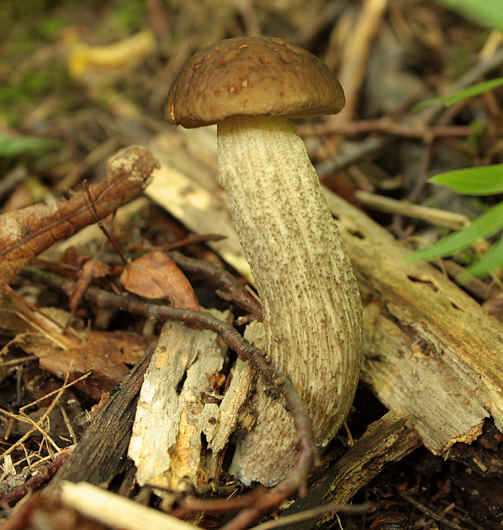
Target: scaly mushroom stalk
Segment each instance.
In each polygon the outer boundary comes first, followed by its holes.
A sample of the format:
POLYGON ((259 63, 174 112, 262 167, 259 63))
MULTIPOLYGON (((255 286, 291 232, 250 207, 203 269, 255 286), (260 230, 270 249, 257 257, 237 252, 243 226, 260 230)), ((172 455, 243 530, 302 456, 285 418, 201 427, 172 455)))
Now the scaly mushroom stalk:
MULTIPOLYGON (((240 116, 227 118, 218 124, 218 164, 221 181, 229 199, 231 212, 263 306, 266 335, 266 348, 275 367, 290 376, 311 416, 316 443, 323 446, 332 439, 346 417, 353 399, 360 369, 361 327, 361 310, 357 285, 335 221, 329 211, 317 176, 298 132, 287 118, 280 116, 240 116)), ((292 449, 296 439, 292 419, 281 406, 270 404, 267 411, 258 411, 260 426, 244 443, 240 450, 238 472, 246 482, 259 479, 267 483, 277 482, 293 462, 296 453, 292 449)))
MULTIPOLYGON (((185 65, 170 89, 165 112, 168 121, 191 128, 218 123, 218 161, 221 180, 227 193, 240 240, 250 265, 263 306, 267 350, 273 365, 292 379, 312 418, 315 441, 322 446, 330 441, 347 415, 358 382, 362 333, 362 311, 357 285, 336 224, 328 209, 315 171, 311 164, 303 142, 287 117, 306 117, 339 112, 344 104, 343 91, 334 75, 321 61, 304 50, 280 39, 255 37, 225 40, 201 50, 185 65)), ((262 400, 258 392, 253 403, 257 405, 257 420, 251 431, 240 440, 231 470, 245 482, 257 480, 268 486, 278 482, 294 462, 296 438, 292 419, 280 402, 262 400)))

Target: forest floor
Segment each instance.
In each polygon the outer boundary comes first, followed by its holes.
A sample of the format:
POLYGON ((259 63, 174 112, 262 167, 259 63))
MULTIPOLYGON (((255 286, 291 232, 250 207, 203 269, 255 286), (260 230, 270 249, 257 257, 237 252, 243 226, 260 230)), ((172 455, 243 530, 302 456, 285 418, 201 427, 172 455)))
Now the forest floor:
MULTIPOLYGON (((224 450, 211 489, 202 480, 183 489, 163 491, 159 484, 138 485, 127 451, 142 377, 148 364, 144 356, 158 340, 164 320, 174 318, 193 326, 195 320, 153 308, 146 299, 164 298, 170 307, 185 310, 211 309, 242 333, 246 322, 260 318, 260 311, 239 246, 218 185, 214 129, 186 132, 165 122, 163 108, 170 85, 183 64, 200 48, 224 38, 261 35, 279 37, 311 51, 336 72, 346 93, 347 107, 337 116, 295 121, 323 184, 385 229, 410 250, 434 242, 486 212, 500 197, 469 197, 427 182, 431 176, 450 170, 503 163, 502 88, 451 105, 416 109, 417 103, 503 74, 502 33, 483 28, 433 2, 390 0, 237 0, 221 1, 117 0, 59 1, 3 2, 0 8, 3 29, 0 44, 0 262, 1 294, 0 425, 1 491, 0 520, 6 529, 136 528, 135 522, 105 520, 57 497, 55 485, 80 479, 206 528, 218 528, 232 518, 217 502, 247 492, 242 503, 224 505, 234 516, 267 499, 271 509, 256 514, 261 523, 330 502, 323 484, 337 484, 343 468, 347 474, 345 505, 320 523, 326 528, 387 530, 454 529, 501 530, 503 523, 503 437, 492 409, 473 438, 463 437, 444 451, 431 451, 432 444, 419 437, 407 415, 377 390, 368 373, 363 377, 345 427, 321 456, 321 466, 310 475, 305 505, 272 502, 264 490, 243 487, 228 475, 224 450), (197 203, 186 197, 195 189, 208 194, 208 210, 193 216, 197 203), (175 184, 148 184, 158 164, 175 184), (197 509, 183 503, 189 498, 207 501, 197 509), (95 223, 103 218, 107 237, 95 223), (113 168, 108 161, 122 151, 113 168)), ((456 286, 455 277, 489 246, 482 240, 474 248, 434 265, 497 327, 503 319, 502 285, 500 273, 456 286)), ((229 350, 214 391, 222 392, 236 354, 229 350)), ((308 530, 320 515, 288 524, 308 530)))

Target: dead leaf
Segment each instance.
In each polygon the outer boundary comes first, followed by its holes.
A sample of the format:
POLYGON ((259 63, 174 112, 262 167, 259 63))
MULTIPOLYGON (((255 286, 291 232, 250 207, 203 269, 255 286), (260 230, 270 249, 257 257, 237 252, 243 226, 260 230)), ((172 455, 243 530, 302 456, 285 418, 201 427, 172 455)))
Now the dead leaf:
POLYGON ((70 43, 70 52, 68 55, 68 69, 72 77, 76 78, 80 78, 86 73, 89 68, 112 69, 122 69, 133 66, 155 50, 156 44, 154 35, 152 31, 147 29, 121 41, 105 46, 90 46, 76 39, 77 35, 67 35, 73 42, 70 43))
POLYGON ((129 370, 143 355, 147 347, 158 337, 150 337, 129 333, 116 331, 112 333, 91 331, 86 340, 81 346, 63 350, 41 335, 31 334, 18 335, 15 341, 15 345, 27 353, 35 355, 40 358, 40 368, 45 369, 61 379, 71 382, 90 371, 91 376, 76 384, 77 388, 87 393, 94 399, 100 399, 102 392, 108 392, 119 382, 129 370))
MULTIPOLYGON (((38 204, 0 216, 0 277, 7 283, 11 281, 37 256, 57 241, 68 237, 84 227, 95 222, 95 217, 85 192, 81 191, 72 195, 69 200, 61 199, 52 205, 38 204)), ((124 152, 109 163, 107 169, 107 178, 88 187, 100 219, 105 217, 123 205, 140 195, 149 182, 152 171, 160 166, 147 149, 139 147, 133 147, 124 152)))
POLYGON ((126 290, 141 296, 154 299, 168 299, 175 308, 199 311, 200 307, 191 285, 184 274, 172 260, 165 254, 159 251, 152 251, 129 263, 119 278, 126 290))

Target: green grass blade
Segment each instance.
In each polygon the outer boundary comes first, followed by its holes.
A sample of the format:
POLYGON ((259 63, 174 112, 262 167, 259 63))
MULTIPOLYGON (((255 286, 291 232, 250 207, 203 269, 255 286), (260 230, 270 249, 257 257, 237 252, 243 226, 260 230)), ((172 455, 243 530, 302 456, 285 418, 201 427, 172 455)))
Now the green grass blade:
MULTIPOLYGON (((413 107, 412 111, 417 111, 425 107, 438 103, 443 103, 447 106, 449 106, 459 102, 481 94, 487 91, 492 90, 502 85, 503 85, 503 78, 499 78, 479 83, 458 91, 421 102, 413 107)), ((502 10, 503 12, 503 5, 502 10)))
POLYGON ((437 0, 438 3, 459 13, 469 19, 485 27, 492 28, 497 28, 503 31, 503 12, 501 0, 437 0))
POLYGON ((480 239, 491 237, 503 228, 503 202, 493 207, 467 227, 442 239, 431 247, 414 252, 405 257, 407 261, 418 260, 428 260, 448 256, 464 250, 480 239))
POLYGON ((491 272, 502 267, 503 263, 503 237, 497 243, 493 244, 484 256, 478 261, 469 267, 467 271, 458 276, 459 281, 464 283, 469 280, 471 276, 481 277, 485 277, 491 272))
POLYGON ((463 194, 472 195, 489 195, 503 193, 503 164, 493 165, 450 171, 435 176, 429 179, 429 182, 445 186, 463 194))
POLYGON ((48 139, 40 137, 20 136, 11 136, 0 132, 0 158, 4 158, 25 155, 32 156, 36 156, 49 151, 63 147, 63 142, 55 139, 48 139))

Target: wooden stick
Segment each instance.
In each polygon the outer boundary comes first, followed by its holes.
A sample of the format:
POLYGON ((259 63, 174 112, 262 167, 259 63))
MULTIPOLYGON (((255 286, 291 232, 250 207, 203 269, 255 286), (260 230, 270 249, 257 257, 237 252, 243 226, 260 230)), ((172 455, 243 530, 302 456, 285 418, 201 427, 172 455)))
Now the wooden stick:
POLYGON ((364 191, 359 190, 355 192, 355 196, 361 205, 383 212, 403 215, 407 217, 421 219, 427 222, 452 229, 457 230, 471 223, 469 218, 464 215, 418 205, 405 200, 398 200, 364 191))
POLYGON ((194 526, 156 510, 147 507, 121 496, 84 482, 75 484, 64 480, 61 484, 61 500, 63 504, 98 522, 112 527, 128 530, 183 530, 194 530, 194 526))

